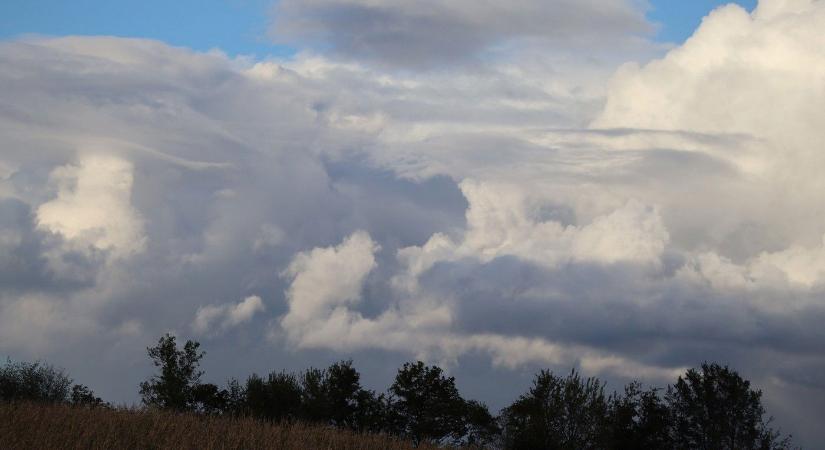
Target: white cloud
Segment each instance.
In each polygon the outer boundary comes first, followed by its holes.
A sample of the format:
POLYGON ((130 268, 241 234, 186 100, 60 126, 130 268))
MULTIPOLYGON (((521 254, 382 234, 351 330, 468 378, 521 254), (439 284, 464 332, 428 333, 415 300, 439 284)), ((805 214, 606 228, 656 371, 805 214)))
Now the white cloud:
POLYGON ((69 165, 55 169, 50 177, 57 186, 57 197, 39 206, 37 210, 38 227, 59 234, 78 247, 90 246, 100 250, 109 250, 117 257, 125 257, 145 250, 146 240, 142 216, 132 207, 131 200, 133 181, 132 166, 128 161, 109 155, 83 155, 77 165, 69 165))
POLYGON ((196 312, 192 327, 195 332, 201 334, 213 334, 233 328, 250 321, 256 313, 265 311, 265 307, 262 300, 259 296, 249 296, 242 301, 236 304, 231 303, 218 305, 209 305, 198 308, 196 312))
MULTIPOLYGON (((730 162, 736 168, 740 192, 727 200, 723 185, 713 189, 719 196, 703 196, 701 205, 722 206, 723 217, 701 217, 711 227, 725 226, 724 240, 741 240, 736 235, 756 223, 765 231, 749 237, 749 251, 735 263, 720 242, 705 241, 703 255, 694 259, 697 266, 708 265, 702 271, 724 285, 775 285, 788 282, 809 288, 819 283, 825 273, 825 262, 821 255, 821 238, 825 230, 823 202, 823 184, 819 169, 825 162, 821 151, 823 111, 816 106, 824 100, 820 82, 825 73, 825 36, 819 31, 825 18, 825 8, 821 2, 806 0, 794 1, 766 0, 760 2, 753 15, 736 5, 722 7, 711 13, 684 46, 674 49, 666 57, 643 66, 629 65, 620 70, 611 84, 605 109, 592 123, 593 127, 667 130, 708 135, 739 135, 748 137, 743 145, 712 145, 700 150, 695 145, 688 150, 730 162)), ((665 197, 664 202, 679 201, 665 197)))
POLYGON ((467 227, 458 243, 440 233, 433 235, 424 245, 400 249, 398 253, 399 262, 405 267, 406 273, 397 274, 393 281, 394 285, 402 290, 416 291, 416 278, 440 262, 453 262, 470 257, 487 263, 499 257, 512 256, 553 269, 572 263, 586 263, 613 264, 622 262, 657 267, 669 240, 667 231, 657 210, 632 199, 625 204, 580 226, 538 218, 543 198, 527 192, 517 185, 487 184, 465 179, 460 185, 469 205, 466 213, 467 227))
MULTIPOLYGON (((358 310, 366 277, 376 268, 374 253, 379 249, 366 232, 357 232, 335 247, 318 248, 296 255, 285 274, 292 279, 287 295, 289 309, 279 322, 293 344, 301 348, 329 348, 345 352, 372 348, 411 352, 419 358, 438 361, 444 364, 454 364, 458 357, 473 352, 487 352, 496 365, 513 368, 530 363, 578 365, 590 373, 611 373, 631 377, 643 376, 662 379, 684 371, 682 367, 658 367, 581 345, 563 345, 539 338, 490 334, 464 334, 453 331, 453 308, 449 298, 421 296, 421 292, 395 280, 395 287, 399 289, 397 301, 386 303, 383 311, 374 318, 364 317, 358 310)), ((400 256, 410 262, 410 254, 419 249, 408 248, 399 251, 400 256)), ((411 270, 413 277, 421 272, 422 266, 415 261, 411 270)))
POLYGON ((338 326, 347 327, 350 320, 345 309, 346 305, 357 302, 360 298, 363 281, 375 266, 374 254, 379 248, 366 232, 355 232, 338 246, 329 248, 318 248, 296 255, 283 275, 292 279, 287 295, 290 310, 281 320, 281 324, 293 340, 300 341, 314 338, 306 336, 328 333, 329 328, 338 326))

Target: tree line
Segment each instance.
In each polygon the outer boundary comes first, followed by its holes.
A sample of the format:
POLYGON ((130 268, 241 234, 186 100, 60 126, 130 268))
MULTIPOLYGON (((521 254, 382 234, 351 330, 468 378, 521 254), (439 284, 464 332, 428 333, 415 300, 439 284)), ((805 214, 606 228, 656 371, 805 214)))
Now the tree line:
MULTIPOLYGON (((174 335, 161 336, 156 346, 146 349, 158 372, 138 387, 143 404, 149 408, 231 417, 251 417, 270 422, 299 421, 369 433, 386 433, 419 442, 510 449, 752 449, 767 450, 792 448, 791 438, 772 428, 761 401, 762 393, 732 369, 708 362, 686 373, 664 389, 644 388, 638 381, 627 384, 621 392, 607 392, 605 384, 595 377, 582 377, 575 369, 563 377, 545 369, 536 375, 530 388, 495 417, 483 403, 461 397, 454 379, 439 367, 418 361, 402 364, 386 393, 365 389, 351 360, 337 362, 325 369, 311 368, 298 373, 274 371, 264 376, 252 374, 244 380, 230 379, 224 387, 201 381, 200 362, 204 355, 198 342, 189 340, 179 349, 174 335)), ((75 384, 61 371, 47 365, 9 362, 0 370, 0 400, 29 400, 70 403, 95 407, 110 407, 85 386, 75 384)))

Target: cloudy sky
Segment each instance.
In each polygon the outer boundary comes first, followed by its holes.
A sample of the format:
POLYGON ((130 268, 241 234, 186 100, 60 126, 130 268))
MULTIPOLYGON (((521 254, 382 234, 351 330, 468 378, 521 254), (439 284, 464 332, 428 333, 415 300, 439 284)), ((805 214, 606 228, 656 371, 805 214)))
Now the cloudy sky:
POLYGON ((761 0, 757 2, 605 0, 515 0, 505 3, 473 0, 251 0, 148 2, 123 7, 114 1, 5 1, 0 8, 0 356, 53 362, 112 401, 136 402, 137 383, 153 371, 144 349, 166 331, 203 342, 208 381, 354 358, 369 387, 384 390, 400 363, 417 357, 449 368, 464 393, 499 409, 525 390, 538 367, 565 372, 575 366, 616 386, 634 378, 659 387, 706 359, 729 364, 764 390, 768 411, 804 445, 825 441, 825 353, 825 150, 825 0, 761 0))

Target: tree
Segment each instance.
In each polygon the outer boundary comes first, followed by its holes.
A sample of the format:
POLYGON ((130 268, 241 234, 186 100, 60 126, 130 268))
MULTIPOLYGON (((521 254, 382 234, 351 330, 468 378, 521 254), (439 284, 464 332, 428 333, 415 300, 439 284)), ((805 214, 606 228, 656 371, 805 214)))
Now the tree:
POLYGON ((299 378, 301 390, 301 400, 300 415, 303 420, 316 423, 327 423, 331 422, 330 413, 331 408, 326 378, 328 377, 324 370, 311 368, 300 374, 299 378))
POLYGON ((501 434, 501 430, 495 418, 490 413, 486 405, 474 400, 470 400, 465 402, 466 443, 472 446, 474 445, 483 448, 492 447, 496 447, 501 434))
POLYGON ((241 384, 236 378, 230 378, 227 383, 227 387, 224 391, 226 395, 225 399, 226 401, 223 413, 236 417, 248 414, 246 410, 246 398, 247 394, 245 385, 241 384))
POLYGON ((394 409, 389 397, 383 394, 376 395, 374 391, 362 389, 357 394, 356 402, 357 406, 354 412, 353 424, 352 428, 360 432, 369 433, 382 433, 395 434, 401 427, 399 417, 394 409))
POLYGON ((643 390, 640 383, 635 381, 625 386, 624 394, 613 393, 609 402, 609 424, 610 448, 618 450, 644 449, 655 450, 664 450, 672 448, 672 441, 670 437, 670 412, 667 406, 660 397, 656 389, 643 390))
POLYGON ((398 416, 399 432, 417 443, 424 441, 442 442, 446 440, 456 442, 466 435, 466 403, 457 390, 454 378, 444 376, 442 369, 436 366, 426 366, 422 361, 414 363, 405 363, 399 370, 391 388, 393 409, 398 416))
POLYGON ((606 437, 604 432, 607 421, 607 404, 604 393, 604 387, 599 380, 592 378, 582 379, 575 370, 565 378, 557 377, 550 371, 542 370, 535 378, 533 387, 503 411, 504 443, 507 448, 520 449, 589 449, 604 448, 606 437))
POLYGON ((360 384, 360 373, 353 367, 351 359, 332 364, 325 370, 313 368, 308 369, 299 376, 301 388, 301 419, 309 421, 362 431, 377 431, 383 427, 380 416, 386 412, 382 410, 383 400, 376 398, 374 392, 363 389, 360 384))
POLYGON ((290 373, 283 372, 277 373, 272 371, 265 380, 254 374, 247 379, 245 390, 244 410, 246 414, 263 419, 276 422, 297 419, 302 405, 302 391, 296 376, 290 373))
POLYGON ((367 418, 371 407, 374 394, 361 388, 360 375, 353 366, 351 360, 336 363, 330 366, 325 373, 325 389, 328 400, 328 411, 330 420, 333 425, 354 429, 360 429, 369 424, 361 423, 360 417, 367 418), (363 414, 358 413, 364 408, 363 414))
POLYGON ((224 389, 220 389, 217 385, 210 383, 198 384, 193 386, 191 394, 191 406, 194 411, 209 415, 213 415, 222 414, 226 412, 228 408, 229 398, 229 392, 224 389))
POLYGON ((168 333, 160 338, 156 346, 147 348, 147 352, 156 367, 160 367, 160 374, 152 377, 148 380, 140 384, 140 393, 143 402, 146 406, 177 411, 183 411, 193 409, 194 405, 194 391, 200 380, 202 373, 199 369, 199 363, 204 354, 198 351, 200 344, 188 339, 182 350, 178 350, 175 337, 168 333))
POLYGON ((50 365, 37 362, 32 363, 22 362, 15 362, 9 359, 0 369, 0 400, 7 401, 18 401, 22 400, 52 403, 63 403, 69 401, 69 392, 73 380, 62 370, 50 365))
POLYGON ((84 385, 76 384, 72 387, 70 399, 71 404, 78 406, 96 407, 101 406, 110 406, 100 398, 96 396, 94 392, 88 387, 84 385))
POLYGON ((741 378, 739 374, 725 366, 703 363, 700 370, 690 369, 683 377, 679 377, 675 385, 668 387, 666 399, 672 415, 672 432, 675 449, 715 449, 722 450, 779 449, 790 448, 790 438, 782 438, 778 432, 769 428, 770 420, 764 421, 765 410, 761 403, 761 391, 751 389, 750 382, 741 378))

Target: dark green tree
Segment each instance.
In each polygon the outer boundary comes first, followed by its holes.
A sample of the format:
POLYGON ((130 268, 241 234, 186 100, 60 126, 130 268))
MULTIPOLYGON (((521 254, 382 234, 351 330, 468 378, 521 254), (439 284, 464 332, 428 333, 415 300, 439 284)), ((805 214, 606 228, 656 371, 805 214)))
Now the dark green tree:
POLYGON ((358 371, 354 368, 351 359, 332 364, 325 370, 311 368, 302 373, 299 377, 302 392, 301 419, 360 431, 380 431, 384 427, 381 416, 387 412, 382 409, 384 405, 383 397, 377 398, 374 392, 362 388, 358 371))
POLYGON ((357 406, 354 412, 353 422, 354 426, 352 428, 360 432, 396 434, 401 428, 401 421, 390 400, 386 395, 382 394, 377 395, 374 391, 363 389, 357 393, 357 406))
POLYGON ((610 448, 618 450, 631 450, 636 449, 659 450, 671 449, 673 445, 670 436, 670 411, 656 389, 643 390, 640 383, 634 381, 625 386, 624 394, 613 393, 609 402, 609 430, 610 448))
POLYGON ((247 379, 245 389, 244 409, 245 414, 262 419, 277 422, 298 419, 302 405, 302 390, 297 378, 294 374, 283 372, 271 372, 265 380, 254 374, 247 379))
POLYGON ((72 388, 70 396, 70 400, 71 404, 79 406, 97 407, 100 406, 110 406, 100 398, 96 396, 94 392, 85 385, 75 384, 72 388))
POLYGON ((232 378, 227 381, 227 386, 225 390, 226 396, 226 401, 223 413, 231 416, 238 417, 249 414, 246 410, 246 400, 247 394, 245 384, 240 383, 237 379, 232 378))
POLYGON ((216 385, 211 383, 205 383, 193 386, 191 394, 191 405, 194 411, 209 415, 217 415, 227 413, 229 402, 229 391, 220 388, 216 385))
POLYGON ((360 382, 360 373, 353 367, 351 359, 333 364, 326 370, 325 387, 329 404, 329 416, 333 425, 354 429, 360 429, 366 425, 359 423, 359 410, 366 407, 369 411, 370 404, 361 404, 371 402, 371 393, 362 388, 360 382))
POLYGON ((140 393, 143 403, 150 407, 180 411, 194 409, 194 391, 200 380, 202 373, 199 369, 199 363, 204 354, 198 351, 200 344, 188 339, 183 348, 178 350, 175 337, 168 333, 160 338, 156 346, 147 348, 147 351, 155 366, 160 368, 160 374, 152 377, 148 380, 140 384, 140 393))
POLYGON ((0 369, 0 400, 9 401, 17 401, 21 400, 51 403, 63 403, 70 400, 70 389, 73 380, 62 370, 50 365, 37 362, 32 363, 22 362, 16 362, 9 359, 0 369))
POLYGON ((331 422, 330 413, 331 408, 327 382, 327 373, 323 370, 314 368, 310 368, 299 375, 299 380, 301 391, 301 399, 300 416, 302 420, 317 423, 326 423, 331 422))
POLYGON ((703 363, 699 370, 691 369, 683 377, 679 377, 675 385, 668 387, 666 398, 672 417, 673 448, 680 449, 722 450, 781 449, 790 448, 790 438, 782 438, 780 434, 769 427, 770 419, 765 420, 765 410, 761 402, 762 391, 751 389, 750 382, 741 378, 737 372, 717 364, 703 363))
POLYGON ((605 447, 608 407, 602 383, 594 378, 582 379, 575 370, 565 378, 555 376, 551 371, 542 370, 535 378, 533 387, 502 412, 503 438, 505 447, 515 449, 600 449, 605 447))
POLYGON ((495 417, 491 415, 486 405, 474 400, 470 400, 465 402, 466 443, 471 446, 478 446, 482 448, 493 447, 497 446, 501 434, 501 430, 495 417))
POLYGON ((458 442, 467 434, 466 418, 466 403, 457 390, 454 377, 444 376, 442 369, 436 366, 426 366, 422 361, 414 363, 406 363, 400 368, 390 389, 394 413, 397 414, 398 432, 416 442, 428 441, 441 443, 448 442, 458 442))

